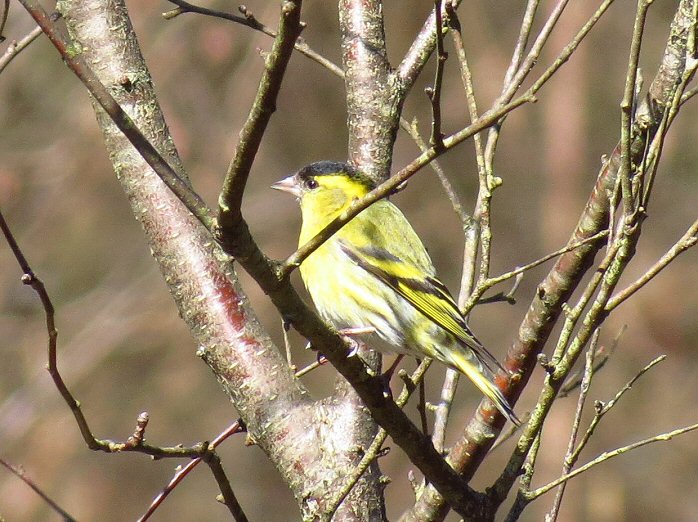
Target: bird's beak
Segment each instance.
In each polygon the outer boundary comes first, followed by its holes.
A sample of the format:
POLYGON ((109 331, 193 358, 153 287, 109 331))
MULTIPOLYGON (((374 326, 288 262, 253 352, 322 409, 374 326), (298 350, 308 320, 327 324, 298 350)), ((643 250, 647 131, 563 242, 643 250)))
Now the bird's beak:
POLYGON ((276 182, 270 186, 271 188, 282 191, 287 192, 297 197, 300 197, 301 193, 299 185, 296 180, 294 174, 288 177, 276 182))

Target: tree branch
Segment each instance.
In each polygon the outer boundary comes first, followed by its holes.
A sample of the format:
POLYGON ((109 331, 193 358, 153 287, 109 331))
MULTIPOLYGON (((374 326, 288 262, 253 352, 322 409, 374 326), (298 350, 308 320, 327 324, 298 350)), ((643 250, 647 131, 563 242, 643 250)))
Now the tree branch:
POLYGON ((621 447, 611 451, 605 452, 586 464, 563 476, 549 483, 526 494, 531 501, 563 483, 585 472, 599 464, 608 460, 626 453, 633 450, 652 443, 670 440, 675 437, 698 429, 698 424, 694 424, 689 426, 668 432, 635 442, 635 443, 621 447))
POLYGON ((219 207, 218 224, 220 228, 219 232, 223 237, 233 229, 232 223, 239 218, 242 199, 251 167, 270 119, 276 108, 276 100, 281 87, 282 81, 296 41, 302 29, 300 18, 302 0, 282 0, 281 13, 278 32, 275 38, 271 51, 265 61, 265 69, 259 84, 256 96, 240 135, 234 156, 228 168, 221 193, 218 200, 219 207))
POLYGON ((0 464, 21 480, 42 498, 43 501, 54 511, 61 516, 64 522, 76 522, 76 520, 62 508, 51 498, 32 480, 28 477, 23 469, 12 465, 5 461, 4 459, 0 458, 0 464))
POLYGON ((21 39, 17 41, 13 41, 8 47, 5 52, 0 58, 0 72, 1 74, 4 70, 14 58, 26 48, 37 38, 43 33, 42 29, 38 26, 21 39))

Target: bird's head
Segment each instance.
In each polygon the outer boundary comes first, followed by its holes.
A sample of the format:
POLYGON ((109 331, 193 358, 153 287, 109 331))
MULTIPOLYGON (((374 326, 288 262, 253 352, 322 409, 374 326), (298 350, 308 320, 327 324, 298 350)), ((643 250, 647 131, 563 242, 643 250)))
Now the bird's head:
POLYGON ((304 220, 310 217, 329 221, 342 211, 354 200, 362 197, 368 193, 375 185, 368 177, 347 163, 330 161, 320 161, 306 166, 290 176, 275 183, 271 187, 294 195, 300 202, 304 220))

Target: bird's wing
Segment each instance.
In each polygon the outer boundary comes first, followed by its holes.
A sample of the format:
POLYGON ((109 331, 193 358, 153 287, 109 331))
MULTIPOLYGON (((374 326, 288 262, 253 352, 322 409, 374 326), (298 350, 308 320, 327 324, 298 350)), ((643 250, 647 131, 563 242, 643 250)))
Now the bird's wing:
POLYGON ((425 276, 425 270, 403 259, 380 247, 370 246, 358 247, 340 239, 339 244, 346 255, 356 264, 374 276, 394 290, 416 309, 442 328, 450 333, 462 343, 474 351, 480 361, 493 373, 502 367, 490 352, 480 343, 467 326, 457 305, 445 285, 432 275, 425 276))

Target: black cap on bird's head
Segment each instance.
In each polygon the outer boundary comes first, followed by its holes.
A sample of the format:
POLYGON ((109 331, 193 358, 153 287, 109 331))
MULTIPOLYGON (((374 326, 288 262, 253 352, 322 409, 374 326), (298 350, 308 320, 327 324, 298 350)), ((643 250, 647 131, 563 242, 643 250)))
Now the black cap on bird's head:
POLYGON ((372 188, 376 185, 369 177, 348 163, 328 160, 324 160, 312 163, 300 169, 296 174, 301 179, 305 179, 312 176, 325 176, 341 174, 347 175, 351 179, 372 188))
POLYGON ((332 176, 343 175, 360 184, 370 190, 375 187, 375 183, 366 175, 348 163, 335 161, 323 160, 305 166, 292 175, 273 184, 271 187, 275 189, 291 193, 297 197, 301 196, 304 187, 307 188, 313 182, 314 178, 325 176, 332 176))

